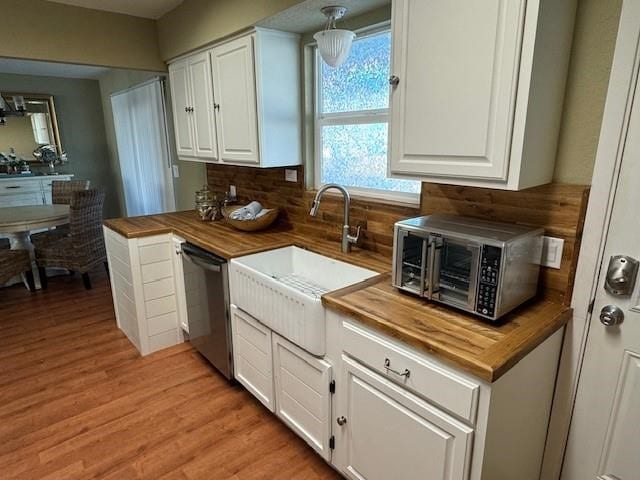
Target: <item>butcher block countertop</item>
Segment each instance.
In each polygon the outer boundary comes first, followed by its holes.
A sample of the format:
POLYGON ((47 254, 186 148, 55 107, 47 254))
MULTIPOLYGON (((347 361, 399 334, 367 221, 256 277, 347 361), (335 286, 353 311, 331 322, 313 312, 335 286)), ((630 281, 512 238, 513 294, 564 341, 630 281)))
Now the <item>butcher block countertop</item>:
POLYGON ((110 219, 104 225, 128 239, 168 233, 173 233, 198 246, 227 259, 291 245, 295 245, 340 260, 382 273, 364 282, 324 295, 323 304, 328 308, 338 311, 416 348, 431 354, 488 382, 494 382, 531 351, 568 322, 573 311, 569 307, 543 299, 532 300, 510 313, 496 324, 481 320, 477 317, 400 292, 391 285, 391 262, 389 258, 367 250, 355 249, 349 254, 341 254, 339 242, 311 238, 281 227, 274 227, 262 232, 241 233, 223 222, 201 222, 195 212, 179 212, 141 217, 110 219))
POLYGON ((324 306, 341 312, 412 346, 446 360, 489 383, 495 381, 537 346, 567 323, 571 316, 571 308, 541 299, 535 299, 521 306, 501 319, 498 324, 483 321, 472 315, 401 292, 391 285, 391 274, 383 274, 359 284, 326 294, 322 297, 324 306))
POLYGON ((293 230, 281 227, 272 227, 266 230, 257 232, 241 232, 222 221, 210 222, 202 222, 195 211, 179 212, 137 217, 110 219, 104 221, 105 226, 127 238, 137 238, 173 232, 189 242, 224 258, 228 259, 283 247, 294 245, 340 260, 379 272, 388 272, 391 268, 390 260, 372 251, 354 248, 350 254, 342 254, 339 242, 317 239, 295 233, 293 230))

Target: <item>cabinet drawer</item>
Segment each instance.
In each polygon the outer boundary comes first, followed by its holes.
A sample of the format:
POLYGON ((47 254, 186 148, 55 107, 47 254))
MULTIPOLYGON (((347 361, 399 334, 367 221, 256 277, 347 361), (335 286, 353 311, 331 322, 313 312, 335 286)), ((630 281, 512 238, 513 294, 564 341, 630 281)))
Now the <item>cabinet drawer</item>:
POLYGON ((457 375, 453 372, 374 333, 348 321, 343 321, 342 326, 342 334, 343 350, 347 353, 386 377, 404 386, 432 402, 436 403, 457 416, 471 423, 475 422, 480 386, 476 383, 457 375), (410 373, 405 376, 400 374, 406 371, 410 373))
POLYGON ((0 194, 16 194, 36 192, 41 192, 42 188, 40 180, 19 180, 15 181, 0 182, 0 194))

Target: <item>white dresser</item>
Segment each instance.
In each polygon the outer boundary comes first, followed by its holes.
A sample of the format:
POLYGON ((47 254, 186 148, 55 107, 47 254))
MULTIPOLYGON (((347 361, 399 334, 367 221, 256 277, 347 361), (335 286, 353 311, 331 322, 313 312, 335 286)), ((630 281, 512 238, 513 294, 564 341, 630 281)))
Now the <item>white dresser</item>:
POLYGON ((18 177, 4 177, 0 176, 0 207, 48 204, 52 204, 52 181, 64 181, 69 180, 74 176, 70 174, 68 175, 32 176, 18 177))

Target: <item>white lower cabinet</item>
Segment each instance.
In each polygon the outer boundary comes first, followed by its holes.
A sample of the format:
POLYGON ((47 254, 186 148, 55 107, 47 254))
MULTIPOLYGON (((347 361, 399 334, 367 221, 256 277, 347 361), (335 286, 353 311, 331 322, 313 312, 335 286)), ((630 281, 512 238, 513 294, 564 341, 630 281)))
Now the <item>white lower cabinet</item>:
POLYGON ((326 356, 317 357, 272 331, 258 320, 233 305, 231 309, 235 371, 235 378, 344 476, 356 480, 539 480, 563 331, 557 331, 493 383, 486 382, 430 355, 341 314, 326 309, 326 356))
POLYGON ((276 414, 326 460, 330 460, 331 412, 332 367, 327 361, 313 356, 273 332, 272 337, 276 414))
POLYGON ((342 450, 343 463, 340 467, 343 473, 355 480, 393 479, 398 480, 462 480, 468 478, 473 432, 472 428, 456 420, 427 402, 350 358, 344 355, 342 361, 340 402, 337 409, 342 415, 338 420, 344 424, 336 427, 336 443, 342 450))
POLYGON ((234 369, 234 377, 271 411, 275 410, 272 358, 272 334, 269 329, 234 305, 231 305, 231 316, 234 369))
POLYGON ((171 234, 129 239, 122 236, 108 228, 104 227, 105 242, 109 267, 110 281, 117 324, 143 356, 182 342, 183 338, 179 325, 179 304, 176 281, 173 239, 171 234))

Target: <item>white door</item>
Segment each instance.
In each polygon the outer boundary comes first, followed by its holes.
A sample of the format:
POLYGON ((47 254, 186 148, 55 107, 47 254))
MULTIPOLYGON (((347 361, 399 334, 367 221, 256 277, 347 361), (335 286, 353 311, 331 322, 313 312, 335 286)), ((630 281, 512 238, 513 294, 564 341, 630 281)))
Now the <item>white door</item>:
POLYGON ((164 85, 160 79, 155 79, 124 91, 112 94, 111 98, 120 167, 127 215, 132 216, 162 213, 175 210, 175 202, 171 161, 168 144, 164 92, 164 85))
POLYGON ((330 390, 331 374, 331 365, 323 359, 316 358, 273 332, 273 364, 275 383, 276 414, 326 460, 330 459, 330 452, 329 441, 331 429, 330 420, 331 396, 330 390))
POLYGON ((217 106, 217 125, 219 134, 220 152, 220 159, 228 163, 253 164, 259 163, 257 124, 256 85, 256 77, 254 61, 253 36, 246 36, 214 48, 211 52, 214 86, 214 96, 217 106))
POLYGON ((337 466, 349 478, 356 480, 461 480, 468 478, 473 432, 471 428, 459 422, 423 400, 348 357, 342 355, 342 380, 336 392, 339 407, 334 410, 336 425, 334 425, 336 454, 340 459, 337 466))
POLYGON ((214 111, 213 88, 209 53, 205 52, 189 57, 189 73, 191 97, 191 113, 193 127, 195 155, 200 158, 217 159, 218 154, 216 137, 214 111))
MULTIPOLYGON (((569 480, 636 480, 640 478, 640 280, 631 294, 623 296, 612 295, 604 289, 610 257, 624 254, 640 261, 640 219, 637 207, 640 203, 640 191, 637 186, 640 175, 640 97, 637 90, 629 118, 628 129, 615 191, 612 210, 589 331, 565 459, 562 478, 569 480), (618 325, 606 326, 601 322, 600 313, 608 305, 619 308, 625 319, 618 325)), ((631 53, 636 58, 635 69, 637 74, 640 60, 634 41, 631 53)), ((635 2, 635 19, 640 18, 640 2, 635 2)))
POLYGON ((182 60, 169 65, 169 77, 176 142, 176 147, 178 156, 195 156, 195 151, 192 124, 192 114, 190 108, 192 107, 189 77, 189 70, 187 60, 182 60))
POLYGON ((391 88, 391 108, 389 166, 391 174, 442 176, 503 180, 507 178, 519 59, 526 0, 472 0, 463 3, 438 0, 394 0, 393 5, 393 44, 392 75, 398 76, 398 85, 391 88))

